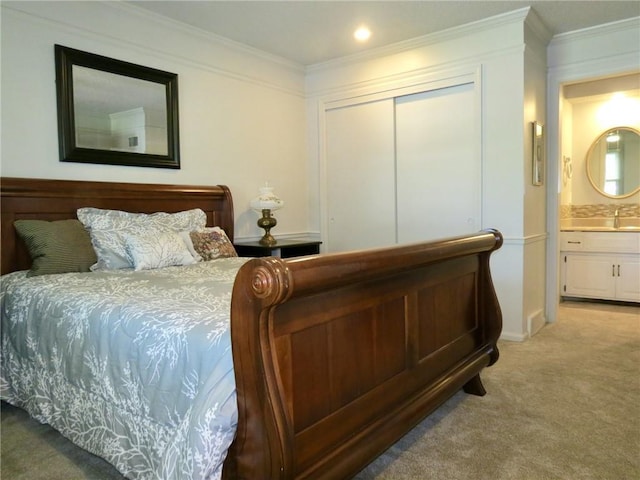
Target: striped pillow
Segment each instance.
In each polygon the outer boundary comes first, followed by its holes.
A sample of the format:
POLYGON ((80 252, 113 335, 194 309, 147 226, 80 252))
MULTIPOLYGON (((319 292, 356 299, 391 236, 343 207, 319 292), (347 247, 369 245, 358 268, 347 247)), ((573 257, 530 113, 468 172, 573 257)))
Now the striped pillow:
POLYGON ((15 220, 14 225, 18 234, 25 243, 32 259, 32 265, 27 275, 28 276, 73 272, 88 272, 97 259, 88 233, 82 224, 76 219, 54 221, 34 220, 15 220))

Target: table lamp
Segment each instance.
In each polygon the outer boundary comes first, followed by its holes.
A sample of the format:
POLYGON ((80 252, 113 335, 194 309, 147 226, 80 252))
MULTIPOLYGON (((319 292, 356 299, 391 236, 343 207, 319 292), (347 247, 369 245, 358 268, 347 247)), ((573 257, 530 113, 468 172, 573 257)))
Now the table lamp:
POLYGON ((285 203, 273 193, 273 188, 269 187, 266 182, 265 185, 259 189, 260 194, 250 202, 251 208, 261 213, 262 217, 257 220, 257 225, 265 230, 265 234, 259 241, 260 245, 273 246, 277 244, 277 240, 270 233, 271 228, 275 227, 278 221, 272 216, 272 212, 283 207, 285 203))

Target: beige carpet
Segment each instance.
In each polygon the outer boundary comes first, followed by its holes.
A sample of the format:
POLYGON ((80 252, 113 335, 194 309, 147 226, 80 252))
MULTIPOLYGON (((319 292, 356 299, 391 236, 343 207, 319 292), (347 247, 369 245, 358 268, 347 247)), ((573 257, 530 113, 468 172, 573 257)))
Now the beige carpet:
MULTIPOLYGON (((488 394, 484 397, 457 394, 357 476, 358 480, 378 479, 401 480, 489 480, 640 480, 640 307, 570 302, 561 304, 558 322, 544 327, 535 337, 524 343, 501 342, 501 360, 481 375, 488 394)), ((30 419, 20 410, 2 403, 1 478, 15 480, 70 480, 77 479, 106 480, 123 478, 103 461, 75 447, 51 429, 30 419)))

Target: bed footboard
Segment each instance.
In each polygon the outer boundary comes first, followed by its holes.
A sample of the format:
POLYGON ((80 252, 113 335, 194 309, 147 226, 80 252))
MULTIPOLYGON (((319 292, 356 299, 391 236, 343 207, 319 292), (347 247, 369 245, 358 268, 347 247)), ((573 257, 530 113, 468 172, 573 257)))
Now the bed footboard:
POLYGON ((354 475, 461 388, 470 393, 485 394, 479 375, 482 369, 498 360, 497 342, 502 326, 501 313, 490 275, 489 257, 502 243, 502 235, 494 229, 477 234, 412 245, 284 260, 272 257, 251 260, 240 269, 233 292, 231 322, 233 353, 238 396, 239 420, 237 435, 225 463, 224 477, 247 479, 347 478, 354 475))

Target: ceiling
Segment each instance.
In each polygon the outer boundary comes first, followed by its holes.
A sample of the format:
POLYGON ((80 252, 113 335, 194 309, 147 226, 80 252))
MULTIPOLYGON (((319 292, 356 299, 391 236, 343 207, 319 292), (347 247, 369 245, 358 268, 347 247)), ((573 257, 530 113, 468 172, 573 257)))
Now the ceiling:
POLYGON ((290 60, 296 63, 307 66, 410 39, 531 6, 553 35, 629 18, 640 16, 640 1, 584 1, 580 0, 560 1, 543 0, 519 1, 450 0, 446 1, 335 1, 244 1, 207 1, 129 0, 128 3, 229 39, 290 60), (358 44, 353 38, 354 29, 365 23, 372 31, 372 36, 366 44, 358 44))

